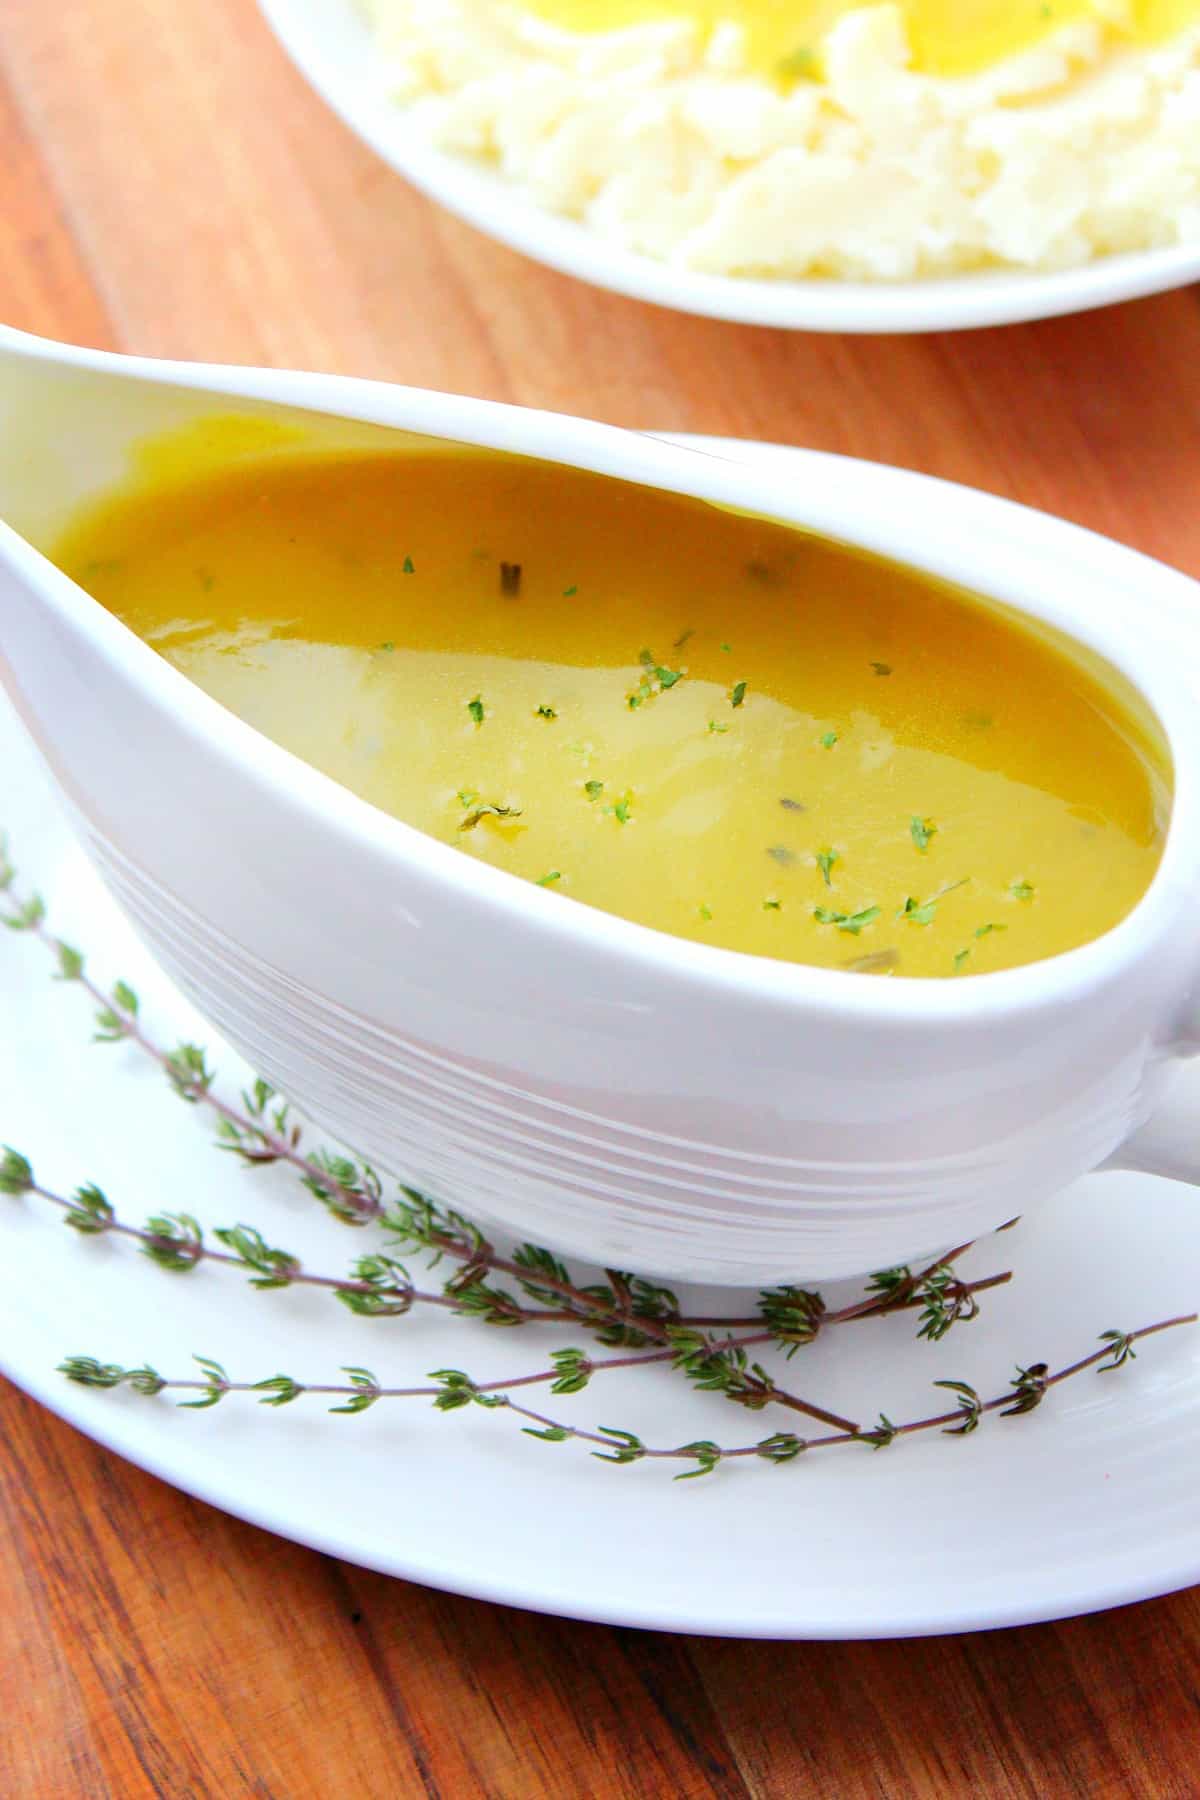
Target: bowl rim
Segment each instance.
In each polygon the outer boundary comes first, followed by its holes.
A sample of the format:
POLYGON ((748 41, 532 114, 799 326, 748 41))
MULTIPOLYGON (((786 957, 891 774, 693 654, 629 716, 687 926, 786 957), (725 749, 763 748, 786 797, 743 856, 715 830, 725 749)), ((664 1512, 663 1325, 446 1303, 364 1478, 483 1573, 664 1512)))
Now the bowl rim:
POLYGON ((1023 1012, 1046 1012, 1146 968, 1200 885, 1200 713, 1167 658, 1147 653, 1135 620, 1113 638, 1093 618, 1098 594, 1161 589, 1196 605, 1200 587, 1186 575, 1090 531, 978 490, 861 460, 797 449, 809 472, 805 510, 796 506, 793 481, 764 483, 761 470, 697 448, 566 415, 340 376, 162 362, 54 345, 0 329, 0 337, 50 361, 159 384, 260 402, 563 463, 760 512, 923 568, 1046 621, 1104 658, 1133 683, 1160 721, 1175 763, 1172 811, 1160 866, 1132 912, 1097 939, 1040 961, 959 981, 931 979, 847 980, 845 972, 767 958, 680 938, 542 889, 508 872, 481 864, 371 805, 244 723, 170 665, 24 540, 3 527, 10 557, 96 650, 196 735, 212 755, 244 774, 249 766, 278 803, 405 871, 419 870, 474 906, 541 933, 562 952, 589 949, 651 978, 828 1020, 869 1019, 881 1031, 937 1022, 982 1029, 1023 1012), (980 561, 1019 545, 1050 601, 981 575, 980 561), (940 558, 916 558, 895 540, 929 512, 959 527, 940 558), (1087 583, 1089 617, 1071 617, 1054 582, 1065 566, 1087 583))
POLYGON ((977 329, 1071 314, 1169 290, 1200 278, 1200 243, 1109 254, 1069 269, 1044 271, 1000 268, 955 276, 894 282, 766 279, 695 272, 613 244, 580 223, 545 209, 490 167, 431 147, 385 92, 378 74, 378 50, 352 0, 258 0, 260 12, 292 63, 344 125, 419 191, 481 232, 544 265, 606 290, 673 310, 729 322, 826 333, 885 334, 977 329))

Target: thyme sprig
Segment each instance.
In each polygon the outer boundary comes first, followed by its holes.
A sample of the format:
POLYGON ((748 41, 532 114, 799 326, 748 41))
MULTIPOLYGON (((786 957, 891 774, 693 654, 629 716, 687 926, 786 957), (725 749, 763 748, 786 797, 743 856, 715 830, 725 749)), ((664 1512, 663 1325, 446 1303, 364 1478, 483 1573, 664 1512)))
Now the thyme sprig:
MULTIPOLYGON (((604 1343, 619 1345, 626 1339, 614 1321, 597 1324, 569 1308, 551 1305, 523 1306, 510 1294, 461 1268, 438 1293, 416 1287, 405 1265, 382 1251, 359 1256, 346 1275, 321 1274, 305 1268, 297 1255, 267 1243, 257 1228, 244 1224, 214 1228, 211 1234, 223 1248, 213 1249, 197 1219, 187 1213, 154 1213, 139 1227, 122 1220, 104 1191, 89 1182, 67 1197, 40 1184, 27 1157, 8 1147, 0 1157, 0 1193, 33 1196, 60 1210, 66 1225, 84 1236, 116 1235, 135 1242, 149 1259, 168 1272, 184 1275, 205 1262, 245 1273, 252 1288, 267 1291, 301 1285, 325 1290, 359 1317, 401 1317, 420 1305, 432 1305, 488 1325, 508 1327, 533 1323, 584 1324, 604 1343)), ((497 1384, 501 1389, 550 1382, 554 1392, 577 1391, 599 1372, 668 1363, 702 1391, 716 1392, 755 1411, 775 1404, 843 1430, 856 1430, 856 1422, 785 1389, 746 1352, 771 1344, 792 1356, 801 1345, 812 1342, 823 1323, 844 1322, 903 1306, 921 1305, 929 1283, 922 1276, 908 1295, 828 1313, 819 1294, 791 1287, 763 1292, 759 1314, 740 1323, 759 1328, 734 1336, 736 1322, 721 1318, 685 1320, 677 1311, 662 1318, 665 1346, 619 1357, 593 1358, 575 1347, 551 1353, 551 1368, 497 1384), (568 1365, 572 1386, 561 1385, 568 1365)), ((609 1270, 625 1320, 644 1317, 632 1309, 645 1302, 645 1290, 664 1296, 669 1292, 609 1270)), ((538 1279, 526 1287, 535 1299, 553 1301, 555 1290, 541 1287, 548 1266, 562 1268, 549 1253, 526 1246, 517 1252, 521 1266, 537 1270, 538 1279)), ((1011 1279, 1008 1273, 958 1285, 977 1311, 974 1295, 1011 1279)), ((949 1284, 951 1271, 939 1269, 941 1281, 949 1284)))
POLYGON ((220 1146, 252 1164, 289 1163, 334 1216, 349 1224, 364 1224, 379 1217, 384 1205, 378 1179, 367 1165, 325 1151, 309 1157, 300 1148, 302 1130, 270 1084, 259 1080, 243 1093, 241 1110, 213 1091, 215 1074, 200 1046, 185 1041, 166 1051, 152 1039, 141 1021, 139 997, 129 984, 119 979, 108 992, 90 977, 83 953, 48 930, 45 905, 36 893, 23 900, 11 893, 14 872, 0 840, 0 892, 8 891, 12 912, 0 910, 0 925, 30 932, 57 961, 57 979, 78 984, 96 1005, 94 1041, 103 1044, 130 1043, 160 1066, 178 1097, 191 1104, 203 1103, 217 1114, 220 1146))
POLYGON ((188 1273, 204 1262, 245 1272, 252 1287, 262 1290, 301 1286, 325 1289, 354 1312, 367 1316, 398 1316, 418 1305, 430 1305, 495 1324, 576 1322, 576 1314, 566 1309, 522 1308, 511 1296, 476 1283, 461 1292, 431 1291, 416 1287, 403 1264, 381 1251, 358 1256, 348 1274, 337 1276, 310 1271, 292 1252, 268 1244, 256 1227, 245 1224, 213 1227, 210 1234, 225 1248, 213 1249, 200 1223, 190 1213, 156 1212, 139 1227, 120 1218, 110 1198, 92 1182, 84 1184, 68 1197, 38 1183, 28 1159, 9 1147, 0 1156, 0 1194, 29 1194, 60 1210, 65 1225, 84 1236, 114 1235, 137 1243, 142 1253, 166 1272, 188 1273))
MULTIPOLYGON (((253 1166, 283 1161, 296 1169, 304 1186, 340 1221, 355 1225, 382 1224, 406 1253, 428 1253, 433 1267, 444 1255, 464 1263, 464 1272, 451 1279, 459 1301, 486 1273, 509 1275, 542 1307, 562 1303, 570 1315, 590 1323, 601 1342, 632 1347, 669 1342, 668 1327, 751 1328, 770 1318, 789 1353, 825 1326, 931 1301, 930 1282, 973 1246, 965 1243, 919 1274, 890 1270, 872 1279, 867 1300, 830 1313, 819 1298, 791 1287, 763 1294, 758 1317, 681 1317, 677 1298, 669 1288, 609 1269, 607 1285, 577 1285, 561 1261, 542 1248, 523 1244, 508 1259, 501 1256, 473 1222, 410 1188, 401 1188, 396 1200, 386 1201, 378 1175, 367 1164, 323 1148, 307 1154, 302 1148, 303 1130, 286 1101, 261 1077, 241 1092, 242 1110, 224 1101, 214 1089, 215 1073, 201 1047, 184 1041, 168 1052, 152 1039, 141 1020, 139 996, 121 979, 107 993, 89 977, 82 953, 51 934, 40 898, 34 895, 1 923, 30 931, 56 956, 59 979, 77 982, 96 1003, 96 1041, 132 1043, 161 1067, 174 1091, 188 1103, 208 1105, 217 1115, 217 1144, 253 1166), (792 1307, 789 1326, 780 1324, 786 1306, 792 1307)), ((970 1295, 1009 1281, 1011 1271, 965 1285, 970 1295)), ((961 1300, 959 1282, 948 1297, 961 1300)))
MULTIPOLYGON (((252 1226, 217 1227, 212 1234, 224 1249, 209 1247, 201 1224, 187 1213, 154 1214, 139 1228, 120 1219, 110 1199, 95 1184, 86 1184, 68 1198, 39 1184, 28 1158, 9 1147, 0 1156, 0 1194, 35 1196, 62 1211, 65 1225, 88 1237, 110 1233, 135 1241, 156 1266, 173 1273, 188 1273, 204 1261, 246 1272, 251 1286, 262 1291, 304 1285, 328 1290, 354 1313, 368 1317, 397 1317, 421 1304, 434 1305, 487 1324, 507 1327, 534 1322, 580 1322, 571 1310, 521 1307, 509 1294, 459 1274, 438 1294, 416 1288, 403 1264, 380 1252, 358 1258, 349 1276, 335 1277, 307 1271, 295 1255, 268 1244, 252 1226)), ((551 1368, 490 1384, 497 1391, 548 1383, 556 1394, 579 1391, 597 1373, 664 1363, 682 1371, 696 1386, 757 1409, 773 1402, 842 1429, 855 1429, 854 1422, 781 1389, 757 1364, 749 1365, 745 1348, 776 1341, 774 1329, 761 1330, 750 1336, 709 1338, 693 1327, 673 1325, 665 1348, 621 1357, 593 1358, 573 1346, 550 1353, 551 1368)))
POLYGON ((167 1379, 148 1366, 128 1369, 86 1356, 69 1356, 60 1367, 70 1380, 94 1387, 128 1386, 145 1397, 174 1389, 200 1395, 177 1404, 204 1409, 239 1391, 277 1408, 309 1392, 337 1398, 334 1412, 357 1413, 384 1399, 425 1396, 442 1412, 477 1404, 528 1418, 527 1434, 553 1443, 579 1437, 600 1459, 624 1463, 655 1457, 693 1463, 678 1479, 710 1473, 726 1459, 752 1457, 783 1464, 807 1449, 857 1442, 880 1450, 900 1436, 940 1427, 949 1435, 970 1435, 991 1410, 1014 1416, 1037 1409, 1053 1385, 1097 1364, 1103 1373, 1125 1366, 1140 1339, 1195 1320, 1191 1314, 1133 1332, 1105 1331, 1101 1350, 1051 1375, 1045 1362, 1019 1367, 1006 1393, 985 1402, 969 1384, 951 1379, 934 1384, 954 1395, 955 1410, 897 1425, 884 1415, 870 1429, 788 1391, 749 1352, 762 1344, 793 1354, 827 1326, 899 1311, 920 1310, 918 1336, 933 1342, 979 1313, 977 1294, 1011 1280, 1010 1271, 968 1282, 952 1266, 973 1246, 964 1244, 922 1270, 889 1269, 871 1278, 865 1299, 831 1312, 818 1293, 793 1286, 764 1291, 751 1318, 685 1317, 671 1289, 610 1268, 602 1282, 582 1286, 551 1252, 526 1244, 503 1258, 473 1222, 409 1188, 391 1200, 367 1164, 323 1148, 309 1153, 289 1103, 261 1078, 241 1093, 241 1108, 221 1099, 204 1049, 186 1041, 167 1051, 144 1028, 137 993, 123 980, 106 992, 89 977, 82 953, 50 933, 41 897, 14 895, 15 873, 0 841, 0 891, 9 895, 0 923, 38 938, 55 955, 58 978, 79 984, 95 1003, 95 1038, 102 1043, 131 1042, 159 1065, 179 1098, 216 1114, 218 1147, 253 1165, 285 1161, 334 1217, 358 1226, 373 1222, 394 1235, 384 1249, 358 1257, 347 1275, 316 1274, 249 1224, 212 1228, 217 1250, 191 1214, 162 1212, 132 1226, 93 1182, 68 1197, 40 1185, 27 1158, 12 1148, 0 1153, 0 1194, 33 1195, 58 1209, 69 1227, 86 1237, 111 1233, 133 1241, 159 1268, 182 1275, 207 1262, 244 1272, 253 1288, 268 1290, 303 1285, 324 1289, 361 1317, 396 1317, 427 1304, 491 1325, 576 1323, 605 1345, 636 1353, 598 1358, 573 1345, 550 1352, 548 1368, 482 1384, 456 1368, 431 1372, 431 1387, 384 1388, 366 1368, 346 1367, 347 1383, 310 1384, 281 1373, 253 1382, 232 1381, 215 1360, 197 1357, 201 1379, 167 1379), (622 1428, 581 1429, 540 1414, 510 1398, 513 1391, 543 1384, 558 1396, 580 1392, 599 1372, 666 1364, 701 1391, 716 1393, 753 1412, 778 1404, 832 1428, 826 1435, 805 1440, 783 1431, 752 1444, 723 1447, 709 1440, 656 1449, 622 1428), (418 1287, 392 1250, 424 1253, 433 1267, 445 1256, 458 1265, 437 1292, 418 1287), (496 1285, 497 1274, 511 1279, 518 1292, 496 1285))
MULTIPOLYGON (((978 1316, 978 1294, 1009 1282, 1011 1271, 964 1283, 944 1261, 903 1282, 893 1282, 894 1270, 872 1278, 877 1295, 830 1313, 818 1293, 789 1286, 761 1292, 758 1314, 738 1319, 725 1316, 683 1316, 671 1291, 613 1270, 606 1271, 610 1288, 579 1289, 567 1279, 563 1266, 550 1252, 527 1245, 518 1248, 509 1267, 527 1272, 520 1285, 535 1306, 523 1306, 513 1294, 483 1279, 477 1265, 465 1264, 435 1292, 415 1286, 406 1266, 384 1251, 359 1256, 344 1276, 313 1272, 292 1252, 268 1244, 257 1229, 245 1224, 213 1228, 212 1235, 224 1249, 212 1249, 199 1222, 188 1213, 154 1213, 140 1227, 120 1218, 104 1191, 87 1182, 68 1197, 40 1184, 27 1157, 9 1146, 0 1155, 0 1194, 34 1196, 61 1211, 65 1225, 88 1237, 109 1233, 136 1242, 149 1260, 170 1273, 187 1273, 204 1262, 244 1271, 256 1290, 299 1286, 323 1289, 360 1317, 400 1317, 420 1305, 431 1305, 492 1326, 579 1323, 605 1345, 648 1344, 656 1337, 665 1347, 636 1357, 598 1362, 596 1368, 670 1362, 702 1387, 717 1388, 740 1400, 754 1385, 745 1375, 746 1349, 771 1344, 791 1357, 823 1327, 904 1309, 922 1308, 919 1337, 940 1338, 956 1320, 978 1316), (616 1299, 613 1313, 584 1312, 560 1299, 582 1293, 602 1304, 605 1292, 616 1299), (929 1329, 929 1315, 938 1307, 944 1315, 938 1331, 929 1329), (651 1324, 648 1308, 659 1309, 651 1324), (724 1336, 702 1335, 713 1328, 724 1336)), ((830 1414, 772 1384, 768 1399, 828 1421, 830 1414)), ((424 1196, 414 1196, 409 1210, 443 1217, 424 1196)), ((476 1227, 460 1220, 477 1249, 491 1248, 476 1227)))
MULTIPOLYGON (((623 1465, 646 1460, 685 1461, 694 1465, 675 1479, 711 1474, 723 1462, 755 1458, 781 1467, 808 1452, 859 1443, 874 1450, 889 1448, 902 1438, 936 1430, 953 1437, 973 1436, 987 1415, 1020 1416, 1036 1410, 1055 1387, 1095 1367, 1102 1374, 1120 1369, 1135 1353, 1132 1346, 1152 1336, 1198 1323, 1200 1316, 1194 1313, 1166 1319, 1129 1333, 1111 1330, 1102 1333, 1100 1348, 1053 1372, 1042 1361, 1017 1368, 1005 1391, 985 1401, 974 1386, 958 1379, 938 1379, 933 1386, 954 1396, 954 1407, 897 1424, 882 1413, 875 1427, 842 1429, 808 1439, 783 1431, 750 1443, 723 1445, 704 1439, 677 1446, 651 1446, 638 1434, 620 1427, 585 1428, 536 1411, 511 1398, 511 1390, 535 1378, 481 1384, 461 1369, 432 1370, 425 1385, 386 1387, 368 1368, 344 1366, 345 1382, 305 1382, 283 1372, 251 1381, 231 1378, 223 1365, 208 1357, 195 1357, 200 1376, 165 1377, 150 1365, 129 1368, 82 1354, 66 1356, 58 1369, 68 1380, 85 1387, 107 1389, 125 1386, 147 1399, 164 1393, 196 1395, 176 1404, 205 1410, 238 1393, 256 1397, 259 1403, 278 1409, 308 1395, 335 1399, 331 1413, 358 1414, 385 1400, 426 1399, 442 1413, 477 1405, 531 1421, 524 1434, 547 1443, 574 1441, 593 1446, 597 1459, 623 1465)), ((555 1390, 564 1393, 579 1391, 568 1384, 555 1390)))
MULTIPOLYGON (((33 895, 8 915, 0 910, 0 924, 30 931, 56 958, 58 978, 76 983, 97 1003, 95 1039, 104 1043, 129 1042, 157 1063, 180 1098, 216 1112, 218 1146, 254 1166, 282 1162, 295 1168, 305 1188, 339 1221, 359 1227, 374 1222, 391 1233, 390 1249, 428 1256, 432 1268, 445 1256, 464 1266, 442 1289, 458 1303, 455 1308, 494 1323, 505 1317, 524 1323, 514 1296, 486 1286, 485 1276, 506 1275, 542 1307, 559 1307, 609 1347, 643 1348, 655 1343, 669 1348, 671 1328, 754 1329, 768 1319, 773 1337, 791 1354, 820 1327, 929 1302, 927 1286, 939 1263, 915 1276, 905 1269, 890 1288, 883 1276, 874 1278, 867 1300, 830 1313, 817 1295, 797 1304, 795 1287, 762 1294, 756 1317, 681 1317, 677 1296, 662 1285, 609 1269, 607 1284, 578 1285, 560 1260, 538 1246, 522 1245, 508 1258, 501 1256, 479 1228, 454 1209, 441 1207, 414 1189, 402 1187, 395 1199, 386 1199, 378 1175, 365 1163, 322 1147, 310 1153, 302 1148, 303 1132, 289 1105, 261 1078, 241 1093, 242 1109, 224 1101, 214 1089, 215 1075, 202 1048, 186 1041, 167 1052, 145 1030, 137 993, 121 979, 107 992, 88 975, 84 954, 52 935, 40 897, 33 895), (811 1299, 817 1302, 801 1330, 796 1321, 811 1299), (794 1309, 790 1328, 781 1323, 785 1305, 794 1309)), ((1011 1271, 965 1285, 970 1296, 1009 1281, 1011 1271)), ((0 844, 0 892, 11 888, 15 875, 0 844)), ((947 1267, 973 1246, 967 1243, 940 1260, 947 1267)), ((961 1318, 974 1317, 978 1304, 962 1307, 961 1318)), ((338 1288, 340 1279, 324 1276, 318 1284, 338 1288)), ((950 1304, 958 1297, 959 1284, 948 1293, 950 1304)))

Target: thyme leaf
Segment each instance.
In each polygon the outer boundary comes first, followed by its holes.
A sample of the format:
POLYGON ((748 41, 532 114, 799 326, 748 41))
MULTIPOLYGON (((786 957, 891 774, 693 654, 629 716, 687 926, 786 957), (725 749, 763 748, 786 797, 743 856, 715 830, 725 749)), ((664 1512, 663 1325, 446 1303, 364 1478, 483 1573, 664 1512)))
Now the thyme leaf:
POLYGON ((500 820, 521 817, 523 809, 496 803, 483 803, 474 807, 459 824, 458 831, 463 832, 475 829, 485 818, 492 817, 500 820))

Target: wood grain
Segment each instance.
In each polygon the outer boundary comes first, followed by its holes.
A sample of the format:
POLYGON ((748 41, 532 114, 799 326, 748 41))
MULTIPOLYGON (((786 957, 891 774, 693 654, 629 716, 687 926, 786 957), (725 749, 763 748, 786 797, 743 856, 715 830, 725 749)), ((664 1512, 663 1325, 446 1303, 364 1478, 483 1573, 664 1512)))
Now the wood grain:
MULTIPOLYGON (((662 1796, 675 1800, 967 1796, 1185 1799, 1197 1792, 1200 1599, 1190 1593, 1100 1618, 1008 1633, 910 1644, 770 1646, 683 1639, 550 1621, 385 1580, 289 1545, 177 1494, 7 1390, 0 1397, 0 1501, 7 1551, 0 1564, 0 1793, 8 1800, 147 1796, 487 1800, 662 1796)), ((250 0, 108 0, 10 0, 0 15, 0 317, 44 334, 154 354, 329 368, 555 407, 643 427, 733 433, 856 453, 974 483, 1098 527, 1200 575, 1200 509, 1194 501, 1200 420, 1200 308, 1185 292, 1087 317, 998 332, 904 340, 802 337, 683 318, 584 288, 529 264, 436 212, 372 159, 311 97, 273 46, 250 0)))

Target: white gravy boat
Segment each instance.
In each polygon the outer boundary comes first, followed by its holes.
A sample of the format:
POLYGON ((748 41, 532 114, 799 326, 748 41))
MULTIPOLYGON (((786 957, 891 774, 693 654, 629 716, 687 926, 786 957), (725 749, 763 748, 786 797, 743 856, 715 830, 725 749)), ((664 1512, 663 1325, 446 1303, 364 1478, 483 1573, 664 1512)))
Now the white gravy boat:
POLYGON ((608 1265, 725 1284, 850 1276, 976 1237, 1097 1166, 1134 1166, 1200 1180, 1200 1138, 1160 1100, 1170 1059, 1200 1049, 1200 728, 1195 697, 1181 682, 1182 638, 1156 621, 1200 602, 1200 587, 1104 539, 993 498, 871 465, 811 453, 783 480, 723 458, 567 417, 335 377, 128 360, 0 331, 0 631, 0 675, 53 770, 83 841, 109 886, 174 980, 260 1072, 378 1167, 517 1234, 608 1265), (1134 913, 1098 941, 1033 966, 954 982, 858 977, 746 956, 673 938, 563 899, 464 856, 370 807, 228 714, 53 568, 40 552, 79 503, 121 478, 139 441, 233 413, 290 421, 314 447, 396 445, 431 436, 543 458, 795 522, 961 582, 1065 631, 1125 674, 1157 714, 1175 757, 1174 809, 1162 866, 1134 913))

